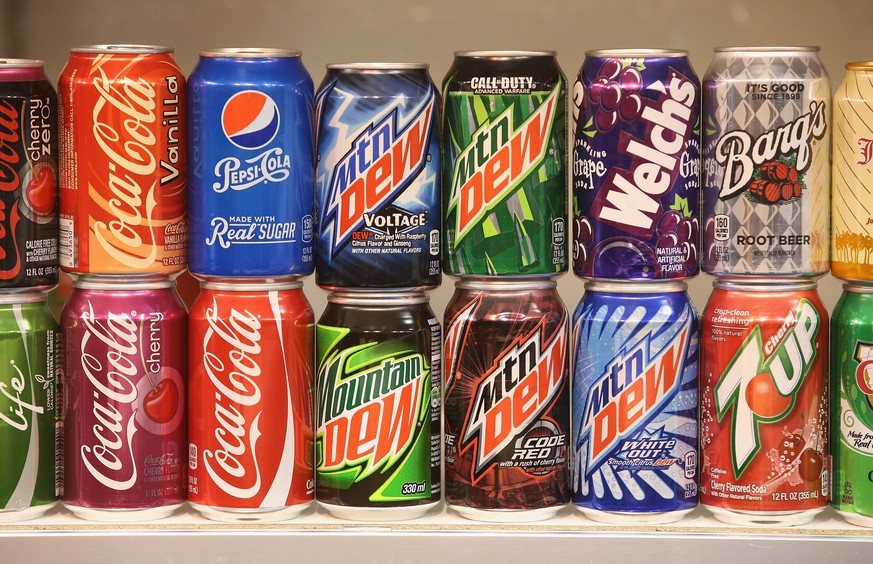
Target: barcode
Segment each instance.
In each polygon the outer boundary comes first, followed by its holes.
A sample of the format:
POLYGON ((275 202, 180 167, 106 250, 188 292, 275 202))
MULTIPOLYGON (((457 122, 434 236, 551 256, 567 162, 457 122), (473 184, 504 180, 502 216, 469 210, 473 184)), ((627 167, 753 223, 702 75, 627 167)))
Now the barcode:
POLYGON ((74 230, 75 224, 75 220, 71 218, 62 218, 59 219, 59 259, 61 267, 78 267, 77 262, 74 230))
POLYGON ((55 489, 56 495, 60 497, 64 495, 64 426, 63 421, 58 421, 56 424, 55 447, 55 489))

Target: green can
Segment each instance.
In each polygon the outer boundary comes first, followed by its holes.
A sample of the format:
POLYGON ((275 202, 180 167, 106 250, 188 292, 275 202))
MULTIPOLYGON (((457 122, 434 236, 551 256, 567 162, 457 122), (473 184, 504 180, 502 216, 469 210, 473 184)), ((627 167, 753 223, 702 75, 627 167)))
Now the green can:
POLYGON ((39 517, 57 501, 60 487, 58 476, 60 445, 59 424, 61 411, 59 389, 59 326, 47 306, 47 294, 42 292, 0 294, 0 454, 0 521, 16 521, 39 517))
POLYGON ((842 295, 833 312, 831 330, 831 441, 833 468, 833 497, 831 503, 846 521, 860 526, 873 527, 873 286, 846 284, 842 295))
POLYGON ((557 275, 567 270, 566 80, 557 62, 556 53, 549 51, 472 51, 455 53, 454 61, 444 81, 443 150, 444 269, 447 274, 462 276, 500 276, 557 275))

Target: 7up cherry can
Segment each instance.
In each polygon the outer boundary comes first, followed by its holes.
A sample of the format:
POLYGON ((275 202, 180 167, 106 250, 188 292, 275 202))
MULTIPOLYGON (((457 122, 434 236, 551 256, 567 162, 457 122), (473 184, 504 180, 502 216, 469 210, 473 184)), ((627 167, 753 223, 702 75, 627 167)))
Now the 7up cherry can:
POLYGON ((787 526, 809 523, 827 504, 830 492, 828 445, 828 317, 812 281, 793 282, 769 278, 740 282, 718 280, 703 315, 700 396, 700 435, 702 458, 700 485, 701 501, 718 520, 733 524, 767 524, 787 526))
POLYGON ((473 51, 458 52, 444 82, 443 146, 444 269, 447 274, 461 276, 504 276, 557 275, 567 270, 566 244, 567 198, 566 160, 566 82, 553 51, 473 51))

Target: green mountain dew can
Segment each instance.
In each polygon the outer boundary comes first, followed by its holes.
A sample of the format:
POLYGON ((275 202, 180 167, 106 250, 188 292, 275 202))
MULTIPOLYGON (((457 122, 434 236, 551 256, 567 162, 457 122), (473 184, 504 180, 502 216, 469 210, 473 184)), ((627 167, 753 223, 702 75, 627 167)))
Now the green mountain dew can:
POLYGON ((566 80, 557 62, 555 52, 501 51, 456 52, 454 61, 444 81, 443 144, 444 268, 446 274, 464 276, 504 276, 557 275, 567 270, 566 80))
POLYGON ((0 294, 0 454, 0 521, 12 521, 32 519, 40 516, 54 504, 58 497, 59 483, 57 474, 59 446, 58 422, 60 414, 58 381, 59 369, 59 335, 58 324, 47 307, 45 292, 0 294))
POLYGON ((847 522, 873 528, 873 286, 846 284, 832 315, 831 356, 831 440, 833 471, 833 495, 831 504, 847 522))
POLYGON ((327 306, 316 327, 317 403, 316 410, 316 500, 335 517, 367 521, 403 520, 422 516, 440 500, 441 330, 424 293, 410 292, 382 293, 339 291, 329 295, 327 306))

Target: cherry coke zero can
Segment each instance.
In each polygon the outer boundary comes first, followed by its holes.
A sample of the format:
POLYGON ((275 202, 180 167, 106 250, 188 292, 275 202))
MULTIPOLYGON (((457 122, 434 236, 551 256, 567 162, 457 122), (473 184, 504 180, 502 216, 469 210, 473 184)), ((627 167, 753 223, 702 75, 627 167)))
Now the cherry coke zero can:
POLYGON ((555 515, 570 499, 569 437, 570 417, 568 370, 569 317, 552 279, 512 281, 503 280, 486 282, 467 280, 459 282, 445 313, 445 417, 446 499, 449 506, 463 516, 475 520, 507 522, 541 520, 555 515))
POLYGON ((189 270, 200 278, 230 277, 280 279, 310 275, 314 267, 313 118, 313 83, 301 60, 301 51, 281 49, 226 48, 201 52, 199 61, 189 79, 189 175, 188 208, 190 221, 189 270))
POLYGON ((74 290, 62 311, 61 326, 63 334, 65 412, 64 485, 63 504, 81 518, 100 521, 131 521, 156 519, 169 515, 186 500, 186 380, 187 364, 186 313, 171 280, 147 281, 134 277, 124 277, 107 284, 104 277, 83 276, 74 282, 74 290))
POLYGON ((58 283, 58 198, 57 185, 58 139, 57 95, 45 75, 42 61, 11 59, 0 59, 0 288, 50 287, 58 283))
POLYGON ((808 523, 827 505, 830 492, 828 433, 828 316, 812 281, 789 282, 762 278, 741 281, 718 280, 703 315, 700 393, 701 502, 720 521, 739 525, 764 524, 788 526, 808 523))
POLYGON ((574 143, 573 149, 574 271, 578 276, 617 279, 682 279, 698 274, 698 197, 700 186, 700 83, 689 61, 687 50, 600 50, 587 52, 574 87, 573 103, 574 143))
POLYGON ((243 284, 206 281, 189 315, 190 387, 189 477, 188 500, 207 518, 226 521, 275 521, 296 516, 313 500, 314 484, 312 452, 313 334, 314 314, 298 282, 243 284))
POLYGON ((184 270, 187 258, 186 190, 185 80, 168 47, 133 45, 95 45, 73 49, 59 80, 60 106, 60 265, 66 272, 102 274, 171 274, 184 270))

